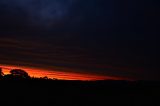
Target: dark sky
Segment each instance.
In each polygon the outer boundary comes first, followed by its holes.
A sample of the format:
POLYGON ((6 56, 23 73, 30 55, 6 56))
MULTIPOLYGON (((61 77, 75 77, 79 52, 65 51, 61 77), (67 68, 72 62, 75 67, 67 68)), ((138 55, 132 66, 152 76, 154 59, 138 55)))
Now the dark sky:
POLYGON ((159 55, 158 48, 159 48, 158 35, 160 35, 159 26, 160 25, 159 8, 158 2, 153 0, 0 0, 0 64, 16 65, 31 66, 41 68, 51 69, 55 67, 64 71, 69 69, 75 72, 84 72, 104 75, 108 76, 127 77, 132 79, 155 80, 160 80, 160 75, 158 63, 159 58, 158 53, 159 55))

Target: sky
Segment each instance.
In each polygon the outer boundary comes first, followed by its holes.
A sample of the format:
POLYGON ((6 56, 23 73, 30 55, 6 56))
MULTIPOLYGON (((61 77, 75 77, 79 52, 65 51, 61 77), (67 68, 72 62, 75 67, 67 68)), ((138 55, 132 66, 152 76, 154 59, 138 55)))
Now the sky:
POLYGON ((34 68, 48 72, 45 70, 50 70, 50 72, 55 72, 74 73, 101 76, 108 78, 119 78, 139 80, 160 80, 160 75, 158 63, 159 58, 158 53, 159 55, 158 46, 159 48, 158 35, 160 34, 159 27, 160 23, 159 22, 159 8, 158 1, 154 0, 81 0, 0 0, 0 64, 5 67, 10 66, 34 68))

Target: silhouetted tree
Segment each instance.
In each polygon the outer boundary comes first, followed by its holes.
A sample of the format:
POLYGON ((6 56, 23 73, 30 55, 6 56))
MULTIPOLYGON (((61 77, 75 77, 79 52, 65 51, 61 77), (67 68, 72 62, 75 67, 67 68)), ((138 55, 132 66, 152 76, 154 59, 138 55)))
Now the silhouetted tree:
POLYGON ((27 72, 21 69, 14 69, 10 71, 10 72, 13 77, 26 78, 24 79, 30 78, 30 77, 27 72))
POLYGON ((21 69, 12 69, 10 72, 10 74, 5 74, 2 72, 2 68, 0 68, 0 79, 5 80, 23 80, 23 79, 27 80, 25 79, 30 80, 49 80, 47 81, 52 80, 58 80, 56 79, 51 79, 47 77, 48 76, 38 78, 34 77, 30 77, 28 73, 25 71, 21 69))
POLYGON ((0 68, 0 79, 2 79, 4 75, 3 70, 2 72, 2 68, 0 68))

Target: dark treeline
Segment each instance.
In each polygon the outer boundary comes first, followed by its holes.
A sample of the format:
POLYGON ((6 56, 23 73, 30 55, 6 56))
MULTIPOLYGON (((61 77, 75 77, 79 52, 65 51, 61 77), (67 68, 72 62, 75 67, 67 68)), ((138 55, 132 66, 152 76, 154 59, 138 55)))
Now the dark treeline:
POLYGON ((58 80, 56 79, 51 79, 46 76, 38 78, 39 77, 31 77, 25 70, 19 69, 11 69, 9 74, 4 74, 2 69, 4 68, 0 68, 0 80, 3 81, 8 81, 6 80, 12 81, 16 81, 14 80, 18 81, 27 80, 25 81, 34 80, 58 80))
POLYGON ((12 106, 23 105, 29 105, 27 106, 33 105, 40 106, 38 105, 49 106, 57 106, 61 105, 74 106, 80 105, 81 106, 108 106, 112 105, 133 106, 137 106, 148 105, 155 106, 158 102, 159 104, 160 92, 160 82, 158 81, 115 81, 111 80, 95 81, 70 81, 62 80, 48 79, 47 77, 41 78, 33 78, 28 75, 24 70, 18 69, 14 69, 10 71, 10 74, 4 75, 1 69, 0 88, 0 100, 1 104, 7 105, 8 104, 12 106))

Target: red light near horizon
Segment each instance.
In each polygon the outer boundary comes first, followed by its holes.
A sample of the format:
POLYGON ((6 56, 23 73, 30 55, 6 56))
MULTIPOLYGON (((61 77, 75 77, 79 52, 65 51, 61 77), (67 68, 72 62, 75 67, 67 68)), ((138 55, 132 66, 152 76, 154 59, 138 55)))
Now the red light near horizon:
POLYGON ((47 76, 49 78, 61 79, 66 80, 108 80, 106 79, 113 80, 121 80, 122 78, 107 76, 98 75, 88 74, 77 73, 69 72, 62 72, 55 70, 48 70, 35 68, 23 67, 14 66, 4 65, 0 65, 0 68, 1 66, 4 73, 5 74, 9 74, 9 71, 12 69, 22 69, 26 71, 31 77, 43 77, 47 76))

